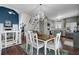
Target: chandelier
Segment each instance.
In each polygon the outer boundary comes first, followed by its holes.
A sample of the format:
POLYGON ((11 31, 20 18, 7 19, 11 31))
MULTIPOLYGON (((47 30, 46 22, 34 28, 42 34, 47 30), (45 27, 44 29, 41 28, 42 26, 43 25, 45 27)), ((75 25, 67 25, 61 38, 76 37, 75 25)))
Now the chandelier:
POLYGON ((35 21, 43 21, 45 19, 46 16, 43 10, 42 10, 41 6, 42 7, 42 4, 39 5, 38 8, 35 9, 37 10, 36 14, 32 16, 34 17, 35 21), (38 10, 37 9, 38 9, 38 10))

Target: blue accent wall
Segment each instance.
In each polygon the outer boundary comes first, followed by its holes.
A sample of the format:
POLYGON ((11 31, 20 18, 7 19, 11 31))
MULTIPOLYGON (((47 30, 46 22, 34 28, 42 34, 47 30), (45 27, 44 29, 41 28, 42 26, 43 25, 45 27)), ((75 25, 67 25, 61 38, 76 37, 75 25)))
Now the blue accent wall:
POLYGON ((6 20, 10 20, 12 24, 18 24, 19 22, 19 16, 17 12, 11 9, 1 6, 0 7, 0 23, 5 23, 6 20), (7 12, 11 11, 15 14, 10 14, 7 12))

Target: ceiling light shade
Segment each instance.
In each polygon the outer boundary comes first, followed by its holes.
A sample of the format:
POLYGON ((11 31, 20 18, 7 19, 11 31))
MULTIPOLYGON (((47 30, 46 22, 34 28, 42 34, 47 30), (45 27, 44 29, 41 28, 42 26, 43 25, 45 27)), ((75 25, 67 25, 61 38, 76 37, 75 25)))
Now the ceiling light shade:
POLYGON ((7 12, 10 14, 12 14, 12 12, 10 11, 7 12))
POLYGON ((64 18, 60 15, 55 18, 58 19, 58 20, 64 18))
POLYGON ((11 14, 15 15, 16 14, 12 11, 8 11, 9 14, 11 14))
POLYGON ((55 16, 55 21, 61 21, 64 17, 60 15, 59 14, 56 18, 55 16))

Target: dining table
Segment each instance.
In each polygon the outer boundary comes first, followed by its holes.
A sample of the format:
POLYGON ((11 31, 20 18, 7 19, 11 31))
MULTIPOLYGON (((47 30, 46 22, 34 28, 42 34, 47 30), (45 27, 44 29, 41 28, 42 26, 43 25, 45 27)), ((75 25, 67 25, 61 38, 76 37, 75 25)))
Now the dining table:
MULTIPOLYGON (((39 40, 43 42, 44 42, 44 53, 46 56, 47 52, 46 46, 48 41, 54 40, 56 36, 54 35, 48 35, 41 33, 37 33, 38 35, 38 40, 39 40)), ((61 42, 63 43, 65 39, 65 37, 63 36, 61 36, 61 42)))

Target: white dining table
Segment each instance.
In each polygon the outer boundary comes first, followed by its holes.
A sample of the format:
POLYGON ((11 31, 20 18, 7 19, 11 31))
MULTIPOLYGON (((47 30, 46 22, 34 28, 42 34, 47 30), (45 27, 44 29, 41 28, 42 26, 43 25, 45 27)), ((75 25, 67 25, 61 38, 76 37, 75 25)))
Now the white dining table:
MULTIPOLYGON (((47 48, 46 50, 47 42, 52 40, 53 42, 55 38, 55 36, 53 35, 47 35, 40 33, 38 33, 38 40, 42 41, 43 43, 44 41, 44 53, 46 56, 47 52, 47 48)), ((62 44, 63 44, 66 38, 65 36, 61 36, 61 40, 62 44)))
POLYGON ((45 42, 44 43, 44 53, 46 56, 47 52, 47 48, 46 50, 47 42, 53 40, 54 40, 55 36, 51 35, 39 34, 38 33, 38 37, 39 41, 45 42))

